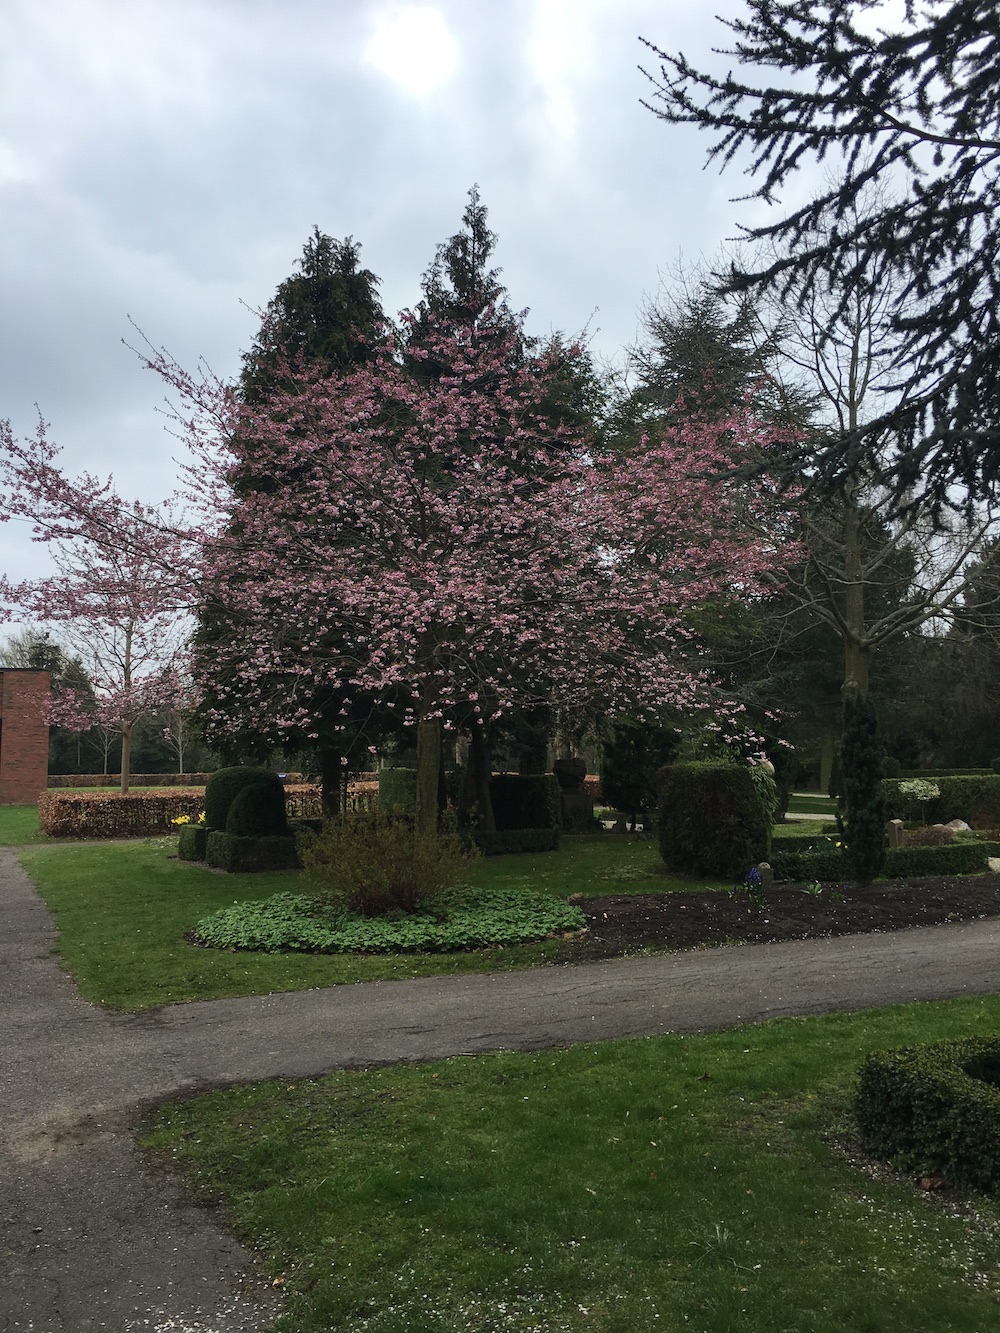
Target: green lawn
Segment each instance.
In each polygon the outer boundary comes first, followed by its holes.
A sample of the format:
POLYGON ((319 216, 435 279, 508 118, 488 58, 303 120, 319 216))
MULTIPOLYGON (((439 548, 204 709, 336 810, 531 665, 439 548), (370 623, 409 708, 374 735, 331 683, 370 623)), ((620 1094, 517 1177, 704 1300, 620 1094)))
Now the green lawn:
POLYGON ((837 803, 824 793, 814 792, 801 793, 791 793, 788 808, 790 813, 811 814, 831 820, 836 816, 837 803))
MULTIPOLYGON (((227 875, 175 860, 176 838, 168 837, 126 844, 44 845, 23 850, 21 860, 56 917, 62 955, 87 999, 132 1011, 165 1003, 307 988, 366 980, 511 969, 566 959, 567 947, 560 939, 465 953, 374 957, 236 953, 204 949, 185 942, 184 935, 199 919, 235 901, 257 899, 300 886, 297 872, 227 875)), ((655 841, 571 838, 559 852, 479 860, 470 878, 486 886, 532 887, 557 894, 686 889, 703 885, 658 874, 659 854, 655 841)))
POLYGON ((38 823, 38 809, 36 805, 12 806, 0 806, 0 846, 11 846, 22 845, 42 840, 38 823))
POLYGON ((986 1200, 922 1194, 912 1182, 864 1163, 850 1133, 849 1099, 856 1068, 869 1049, 1000 1030, 1000 999, 988 998, 780 1022, 718 1034, 589 1045, 528 1055, 502 1054, 238 1088, 161 1108, 150 1141, 181 1167, 198 1197, 223 1203, 240 1237, 256 1250, 262 1271, 289 1294, 289 1314, 277 1326, 286 1333, 445 1333, 471 1331, 642 1333, 983 1333, 998 1326, 1000 1213, 986 1200))

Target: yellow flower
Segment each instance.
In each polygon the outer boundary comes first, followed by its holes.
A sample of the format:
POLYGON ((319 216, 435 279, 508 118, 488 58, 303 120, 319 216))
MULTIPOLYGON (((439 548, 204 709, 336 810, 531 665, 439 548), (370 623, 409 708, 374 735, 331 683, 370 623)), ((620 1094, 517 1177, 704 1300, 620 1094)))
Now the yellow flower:
POLYGON ((171 823, 177 826, 180 826, 190 824, 191 820, 190 816, 185 814, 178 817, 172 820, 171 823))

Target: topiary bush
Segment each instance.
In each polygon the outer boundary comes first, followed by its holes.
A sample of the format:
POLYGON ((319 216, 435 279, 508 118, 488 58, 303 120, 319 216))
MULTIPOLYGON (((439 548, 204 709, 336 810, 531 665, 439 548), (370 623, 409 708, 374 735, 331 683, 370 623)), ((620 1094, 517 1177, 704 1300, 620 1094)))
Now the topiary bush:
POLYGON ((205 860, 210 867, 231 873, 258 872, 292 869, 299 868, 296 840, 290 836, 248 837, 236 836, 216 829, 207 832, 205 860))
POLYGON ((657 826, 661 851, 667 867, 684 873, 714 878, 740 877, 752 866, 769 859, 772 824, 749 768, 728 763, 691 762, 665 766, 660 772, 657 826))
POLYGON ((894 1161, 903 1169, 927 1174, 939 1172, 950 1181, 995 1193, 1000 1182, 1000 1037, 966 1039, 871 1053, 860 1069, 854 1110, 863 1145, 873 1156, 894 1161))
POLYGON ((231 805, 238 793, 246 786, 254 782, 271 782, 284 794, 283 784, 276 772, 262 767, 240 766, 215 771, 206 784, 204 798, 205 824, 208 829, 225 831, 231 805))
POLYGON ((411 815, 415 812, 416 798, 416 768, 392 768, 381 770, 378 775, 378 808, 385 815, 401 814, 411 815))
POLYGON ((228 834, 239 837, 290 837, 286 814, 284 790, 280 783, 260 780, 251 782, 241 788, 234 797, 229 808, 225 828, 228 834))
POLYGON ((556 775, 551 774, 496 774, 490 780, 490 792, 497 831, 560 828, 562 817, 560 787, 556 775))
POLYGON ((207 831, 203 825, 189 824, 179 828, 178 860, 201 861, 206 860, 207 842, 207 831))
POLYGON ((349 816, 326 823, 319 835, 301 837, 301 857, 306 878, 321 901, 364 916, 377 916, 395 912, 411 913, 433 902, 443 891, 462 881, 475 854, 455 833, 441 833, 433 836, 419 835, 410 821, 381 813, 349 816))

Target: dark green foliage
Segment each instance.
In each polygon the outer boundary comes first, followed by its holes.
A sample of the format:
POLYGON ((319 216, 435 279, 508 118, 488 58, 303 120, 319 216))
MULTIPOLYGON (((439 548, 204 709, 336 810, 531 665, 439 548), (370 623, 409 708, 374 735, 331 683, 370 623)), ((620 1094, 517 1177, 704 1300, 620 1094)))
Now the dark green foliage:
POLYGON ((847 697, 844 702, 844 719, 841 749, 842 775, 846 820, 843 839, 854 878, 862 885, 870 883, 881 871, 887 848, 885 825, 887 818, 881 784, 883 753, 877 734, 877 722, 874 707, 868 699, 847 697))
POLYGON ((604 803, 623 814, 633 826, 642 814, 655 810, 657 795, 657 774, 675 755, 678 743, 677 731, 621 720, 613 726, 611 736, 604 746, 600 766, 601 791, 604 803))
POLYGON ((857 8, 838 0, 749 0, 744 15, 724 22, 734 36, 732 71, 720 77, 696 69, 683 55, 651 49, 661 64, 650 109, 667 122, 698 125, 716 133, 709 157, 750 163, 759 196, 773 203, 802 167, 820 160, 838 165, 814 199, 750 230, 762 266, 728 274, 727 289, 742 292, 772 291, 790 301, 816 290, 849 293, 875 264, 888 264, 895 279, 885 321, 897 347, 897 392, 887 396, 886 410, 854 431, 830 436, 828 449, 808 459, 817 479, 837 477, 863 457, 876 455, 890 429, 897 436, 889 467, 897 496, 949 507, 953 482, 980 496, 990 493, 1000 476, 1000 323, 996 315, 996 257, 1000 243, 1000 216, 995 206, 1000 161, 994 148, 1000 133, 1000 55, 995 4, 958 0, 906 6, 906 17, 874 34, 857 22, 857 8), (872 191, 880 192, 878 207, 867 216, 859 206, 872 191))
POLYGON ((761 810, 762 817, 771 825, 775 822, 778 814, 778 790, 776 781, 770 770, 759 764, 751 767, 749 771, 761 810))
POLYGON ((902 766, 900 762, 897 758, 890 756, 884 756, 882 763, 882 774, 883 778, 891 779, 900 777, 902 772, 902 766))
POLYGON ((226 833, 239 837, 265 838, 287 836, 289 832, 286 818, 284 789, 280 782, 259 780, 245 785, 235 795, 230 806, 225 827, 226 833))
MULTIPOLYGON (((1000 842, 964 842, 937 846, 921 846, 887 849, 882 874, 888 878, 918 878, 928 876, 982 873, 987 869, 988 858, 1000 856, 1000 842)), ((845 853, 829 843, 826 849, 817 851, 788 849, 786 843, 793 840, 782 839, 779 849, 776 843, 770 859, 776 880, 801 881, 845 881, 853 877, 851 864, 845 853)))
POLYGON ((559 782, 553 774, 498 774, 491 777, 490 790, 497 831, 559 828, 561 824, 561 803, 559 782))
MULTIPOLYGON (((922 775, 937 785, 941 793, 939 797, 927 801, 925 813, 927 823, 947 822, 953 819, 962 819, 974 828, 990 829, 1000 827, 1000 775, 940 776, 933 774, 922 775)), ((885 779, 881 784, 885 799, 886 819, 911 817, 912 804, 899 790, 900 781, 909 780, 905 779, 885 779)))
POLYGON ((725 879, 740 878, 754 864, 767 860, 770 849, 771 820, 766 816, 749 768, 735 764, 687 763, 666 766, 658 776, 659 799, 656 821, 661 851, 668 868, 688 874, 725 879))
POLYGON ((378 796, 379 810, 385 814, 402 814, 411 815, 415 812, 416 792, 416 768, 387 768, 379 771, 378 777, 379 789, 378 796))
POLYGON ((272 871, 299 868, 299 860, 296 848, 296 841, 292 836, 252 837, 240 837, 216 830, 208 831, 206 847, 206 861, 210 867, 231 873, 272 871))
POLYGON ((477 848, 486 856, 549 851, 557 849, 561 839, 561 830, 558 826, 550 828, 536 828, 514 829, 502 831, 485 831, 477 828, 471 832, 472 839, 477 848))
POLYGON ((360 246, 350 238, 337 241, 315 227, 298 262, 299 271, 281 283, 269 304, 264 322, 252 349, 244 355, 239 387, 244 402, 256 407, 284 388, 288 368, 297 365, 315 366, 326 374, 348 371, 373 357, 381 338, 384 316, 377 295, 379 281, 373 272, 358 267, 360 246))
POLYGON ((559 899, 523 890, 469 889, 451 896, 437 911, 392 918, 363 916, 320 906, 312 897, 282 893, 260 902, 239 903, 197 923, 194 934, 212 948, 272 952, 379 953, 434 952, 505 946, 585 927, 586 919, 581 909, 559 899))
POLYGON ((871 1053, 860 1069, 854 1112, 864 1146, 873 1156, 893 1160, 905 1170, 925 1174, 940 1172, 948 1181, 995 1193, 1000 1186, 1000 1037, 967 1039, 871 1053))
POLYGON ((178 859, 189 861, 202 861, 206 859, 207 845, 207 829, 203 826, 189 824, 180 828, 179 834, 178 859))
POLYGON ((281 780, 274 771, 261 767, 240 766, 216 770, 205 785, 205 823, 207 828, 222 831, 226 829, 230 807, 239 791, 254 782, 270 782, 283 792, 281 780))

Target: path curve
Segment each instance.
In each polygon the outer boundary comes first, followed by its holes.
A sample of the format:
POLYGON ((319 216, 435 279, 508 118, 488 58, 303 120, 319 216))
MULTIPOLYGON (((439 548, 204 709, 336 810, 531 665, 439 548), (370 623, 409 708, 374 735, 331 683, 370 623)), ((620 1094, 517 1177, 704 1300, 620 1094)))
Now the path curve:
POLYGON ((253 1284, 245 1252, 202 1211, 183 1203, 170 1180, 145 1173, 129 1128, 138 1107, 170 1094, 231 1081, 318 1074, 337 1068, 511 1049, 532 1050, 594 1040, 713 1030, 780 1017, 1000 992, 1000 918, 872 935, 723 948, 516 972, 392 981, 175 1005, 136 1015, 110 1013, 82 1000, 56 958, 53 920, 12 852, 0 851, 0 1242, 0 1333, 133 1333, 262 1333, 276 1316, 275 1293, 253 1284))

